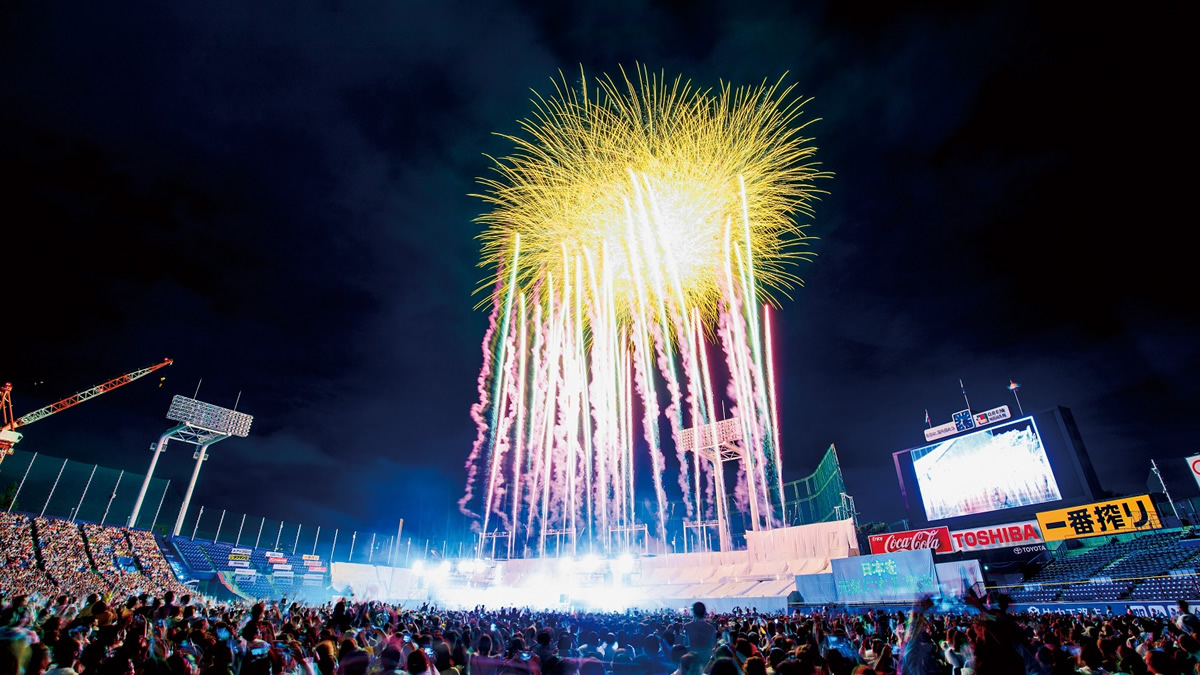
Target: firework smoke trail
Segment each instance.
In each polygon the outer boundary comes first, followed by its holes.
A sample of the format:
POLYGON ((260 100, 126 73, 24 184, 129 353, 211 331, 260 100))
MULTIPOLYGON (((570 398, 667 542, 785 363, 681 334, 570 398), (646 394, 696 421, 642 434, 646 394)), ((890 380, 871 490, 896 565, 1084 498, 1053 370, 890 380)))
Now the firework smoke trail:
POLYGON ((736 327, 741 318, 739 299, 733 281, 731 265, 733 250, 731 243, 731 219, 727 218, 724 231, 724 243, 725 253, 724 264, 725 280, 724 307, 720 316, 718 332, 722 343, 729 371, 729 380, 726 387, 728 396, 734 403, 733 413, 738 418, 743 430, 743 459, 738 468, 738 482, 735 491, 735 498, 738 508, 743 511, 748 504, 755 519, 755 529, 758 525, 756 514, 757 505, 754 495, 751 444, 754 435, 750 432, 748 416, 753 414, 753 403, 749 404, 750 411, 746 410, 749 397, 744 393, 739 344, 736 337, 736 327))
POLYGON ((517 372, 517 363, 515 327, 510 317, 506 317, 503 323, 511 329, 504 335, 501 353, 505 355, 503 362, 498 370, 500 374, 499 392, 497 400, 499 404, 495 410, 498 421, 493 434, 493 451, 490 458, 489 481, 486 495, 483 522, 483 532, 488 532, 487 527, 492 513, 500 516, 503 526, 508 529, 507 517, 503 510, 501 500, 497 496, 498 491, 501 498, 505 495, 504 486, 503 464, 510 445, 510 433, 513 422, 512 408, 515 401, 515 383, 517 372))
MULTIPOLYGON (((745 389, 752 398, 754 414, 751 429, 754 435, 753 449, 762 452, 762 457, 756 457, 755 468, 761 497, 764 509, 761 513, 769 530, 774 524, 773 509, 771 505, 767 471, 767 465, 774 455, 768 452, 769 413, 765 396, 766 383, 761 368, 761 357, 757 365, 751 361, 751 338, 757 340, 757 333, 747 338, 747 324, 740 321, 735 324, 739 344, 747 345, 740 352, 743 365, 743 375, 745 379, 745 389)), ((735 252, 743 286, 743 297, 746 297, 747 277, 740 246, 735 245, 735 252)))
POLYGON ((496 431, 498 424, 498 419, 503 403, 501 396, 503 385, 505 359, 513 300, 516 282, 520 248, 520 237, 516 234, 510 266, 510 277, 505 295, 503 319, 500 326, 500 351, 496 360, 498 364, 497 377, 493 387, 491 399, 495 404, 492 409, 492 418, 490 423, 491 433, 487 444, 488 452, 487 463, 490 474, 488 491, 485 498, 483 520, 483 533, 487 532, 488 516, 493 497, 491 486, 494 482, 498 466, 494 459, 496 447, 496 431))
MULTIPOLYGON (((697 349, 699 357, 702 386, 700 390, 704 393, 707 410, 707 418, 709 422, 714 424, 719 422, 716 411, 713 386, 708 363, 707 350, 700 334, 699 321, 699 310, 695 308, 697 349)), ((714 476, 720 477, 723 485, 723 470, 721 465, 718 463, 709 470, 709 478, 707 494, 709 504, 717 503, 717 498, 720 498, 716 514, 719 520, 727 505, 724 500, 724 492, 714 495, 715 483, 714 476)), ((724 537, 723 531, 720 537, 724 537)))
MULTIPOLYGON (((773 390, 769 392, 768 382, 764 375, 762 338, 755 300, 755 276, 752 254, 752 243, 748 216, 743 208, 745 236, 744 245, 746 252, 745 261, 741 255, 742 245, 735 246, 742 287, 743 298, 750 298, 750 302, 746 303, 746 325, 749 329, 747 341, 753 358, 753 369, 748 368, 753 380, 754 403, 758 414, 755 427, 758 441, 754 447, 762 449, 763 454, 759 462, 758 470, 764 504, 767 527, 772 527, 775 521, 774 510, 771 505, 768 469, 774 479, 780 500, 780 509, 783 509, 782 477, 778 441, 774 433, 777 428, 768 400, 768 393, 773 396, 773 390)), ((745 193, 744 182, 739 175, 739 180, 744 203, 745 193)))
MULTIPOLYGON (((731 413, 738 419, 742 426, 744 439, 748 440, 751 436, 746 429, 746 423, 742 408, 740 366, 732 334, 732 310, 728 307, 720 316, 718 330, 730 375, 726 388, 726 394, 733 403, 731 413)), ((743 511, 749 506, 750 486, 746 479, 747 474, 746 465, 750 463, 749 460, 738 463, 737 482, 735 489, 735 502, 739 510, 743 511)), ((749 452, 743 452, 743 459, 748 458, 749 452)))
MULTIPOLYGON (((700 383, 696 350, 694 326, 689 322, 683 321, 676 315, 676 322, 681 335, 686 337, 686 342, 681 343, 680 352, 682 360, 686 363, 687 401, 691 419, 693 446, 688 448, 676 438, 677 455, 681 468, 679 482, 684 501, 686 517, 693 517, 693 507, 690 495, 693 486, 689 484, 688 472, 684 469, 687 465, 687 451, 692 451, 692 474, 695 484, 695 510, 698 515, 701 503, 700 482, 700 429, 705 423, 700 413, 703 393, 697 390, 700 383)), ((700 521, 701 517, 697 515, 695 520, 700 521)))
MULTIPOLYGON (((595 466, 596 481, 593 487, 594 514, 589 520, 589 528, 598 519, 600 533, 607 533, 610 508, 609 476, 613 473, 610 466, 617 441, 613 414, 616 409, 616 386, 612 378, 613 373, 614 333, 610 330, 611 298, 607 260, 607 246, 601 246, 601 266, 602 282, 597 281, 596 269, 590 253, 586 258, 593 301, 588 304, 589 314, 589 324, 592 328, 592 376, 590 381, 592 413, 595 421, 592 460, 595 466)), ((594 536, 589 540, 594 543, 594 536)))
MULTIPOLYGON (((629 528, 634 522, 635 478, 633 457, 634 443, 634 415, 633 411, 635 350, 630 348, 623 357, 624 385, 625 398, 623 402, 626 432, 624 443, 622 461, 623 480, 622 525, 629 528)), ((633 341, 633 335, 631 330, 629 338, 633 341)))
MULTIPOLYGON (((749 329, 749 343, 753 357, 756 403, 759 414, 758 437, 762 442, 755 447, 762 447, 765 462, 770 462, 777 473, 782 471, 777 462, 779 455, 776 445, 777 441, 772 433, 774 427, 767 399, 767 383, 764 375, 762 339, 758 314, 757 289, 753 252, 753 242, 744 175, 739 174, 738 179, 744 235, 745 267, 742 277, 743 297, 747 299, 745 307, 749 329)), ((765 473, 762 477, 763 497, 766 508, 768 528, 773 520, 773 510, 770 504, 768 483, 765 473)), ((778 480, 777 485, 781 499, 780 506, 782 510, 782 483, 778 480)), ((739 255, 739 271, 742 267, 742 260, 739 255)), ((760 475, 766 467, 760 466, 760 475)))
POLYGON ((550 335, 547 342, 546 365, 548 382, 545 400, 546 409, 544 415, 544 434, 542 444, 543 454, 542 491, 539 546, 539 555, 545 555, 545 532, 548 527, 551 476, 553 468, 551 461, 553 454, 553 434, 556 423, 556 397, 558 356, 556 351, 558 343, 557 322, 553 305, 555 296, 554 291, 553 277, 550 275, 548 299, 550 316, 547 320, 547 329, 550 335))
POLYGON ((519 297, 519 312, 520 316, 519 333, 519 367, 517 379, 517 409, 515 442, 515 452, 513 464, 511 529, 515 530, 519 521, 522 481, 522 467, 525 432, 525 389, 528 346, 527 341, 527 319, 526 296, 523 291, 519 297))
MULTIPOLYGON (((732 323, 734 339, 740 366, 739 374, 741 391, 743 396, 743 410, 748 409, 749 418, 744 423, 749 432, 746 456, 750 478, 754 483, 752 509, 762 505, 756 516, 766 524, 767 529, 771 528, 773 521, 765 470, 766 456, 758 454, 765 451, 765 445, 762 420, 758 413, 766 407, 760 408, 761 381, 756 387, 755 374, 747 332, 747 325, 742 314, 743 309, 734 316, 732 323)), ((734 244, 734 250, 744 291, 746 279, 740 245, 734 244)))
MULTIPOLYGON (((492 358, 492 340, 496 330, 501 304, 501 294, 497 291, 494 295, 493 307, 488 320, 489 325, 482 343, 483 361, 477 382, 479 400, 470 407, 470 414, 477 427, 477 435, 465 464, 467 478, 464 496, 457 502, 460 512, 472 518, 479 517, 466 506, 473 497, 473 486, 478 470, 478 459, 489 428, 483 413, 487 408, 489 400, 487 384, 491 374, 492 358)), ((497 287, 501 286, 503 276, 498 271, 497 287)))
POLYGON ((670 400, 666 413, 671 429, 672 436, 680 466, 680 472, 678 478, 687 512, 691 512, 686 454, 687 449, 683 447, 679 440, 679 431, 682 427, 681 389, 676 374, 674 361, 671 357, 663 332, 658 325, 650 324, 650 331, 654 346, 659 370, 666 383, 670 400))
MULTIPOLYGON (((580 396, 583 385, 578 374, 582 371, 576 360, 578 349, 573 339, 578 317, 571 313, 572 301, 575 296, 570 281, 572 271, 564 259, 564 268, 567 273, 564 282, 563 304, 565 308, 563 337, 564 341, 563 350, 564 391, 565 397, 563 408, 564 449, 567 454, 567 478, 565 504, 571 532, 577 533, 577 517, 579 510, 579 449, 578 445, 579 431, 578 425, 581 415, 580 396)), ((564 247, 564 258, 568 255, 564 247)))
POLYGON ((528 512, 526 524, 526 538, 533 532, 533 521, 538 512, 537 507, 540 483, 544 471, 541 439, 545 436, 541 433, 546 417, 544 407, 549 371, 540 367, 545 348, 547 327, 543 322, 539 289, 535 289, 533 326, 535 331, 532 371, 534 375, 534 382, 530 408, 532 412, 527 443, 529 456, 532 462, 532 480, 526 492, 528 512))
POLYGON ((585 475, 585 525, 590 539, 593 517, 593 479, 592 470, 594 453, 592 439, 591 415, 586 348, 584 340, 584 328, 582 265, 580 255, 575 258, 576 287, 575 302, 576 314, 577 376, 579 385, 580 405, 580 415, 582 427, 582 436, 584 443, 582 462, 585 475))
POLYGON ((786 526, 786 506, 782 476, 782 461, 781 438, 779 428, 772 342, 772 333, 769 306, 763 305, 765 348, 768 382, 770 397, 770 413, 775 459, 776 480, 782 515, 786 526))
POLYGON ((663 485, 664 459, 659 445, 658 428, 659 407, 652 377, 647 331, 642 323, 638 321, 636 331, 634 371, 635 383, 642 398, 644 414, 643 422, 645 438, 649 447, 652 464, 653 482, 657 499, 658 530, 659 536, 665 536, 665 521, 666 497, 663 485))

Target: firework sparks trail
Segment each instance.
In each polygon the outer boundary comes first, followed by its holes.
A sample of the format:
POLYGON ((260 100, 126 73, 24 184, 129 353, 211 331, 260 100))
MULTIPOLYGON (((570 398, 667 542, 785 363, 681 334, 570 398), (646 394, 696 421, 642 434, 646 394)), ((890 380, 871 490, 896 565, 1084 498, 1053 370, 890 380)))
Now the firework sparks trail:
POLYGON ((540 494, 538 487, 543 477, 544 468, 543 455, 540 451, 546 417, 544 402, 547 392, 548 370, 544 370, 540 367, 546 347, 546 331, 542 321, 542 308, 539 302, 539 294, 535 292, 534 300, 533 323, 535 334, 532 356, 533 388, 530 404, 531 416, 526 444, 531 464, 532 474, 526 489, 527 519, 525 529, 526 533, 531 532, 537 511, 538 498, 540 494))
MULTIPOLYGON (((700 390, 704 393, 708 420, 713 421, 717 420, 713 385, 708 363, 707 351, 697 331, 697 350, 699 355, 702 386, 700 390)), ((715 477, 723 477, 723 470, 719 464, 710 468, 708 472, 707 494, 709 507, 705 517, 712 518, 714 514, 711 505, 718 502, 717 513, 725 507, 723 496, 715 494, 715 477)), ((698 325, 698 308, 693 311, 698 325)))
MULTIPOLYGON (((499 293, 495 293, 492 309, 488 320, 489 326, 485 334, 482 344, 483 363, 477 381, 477 389, 480 400, 471 406, 470 414, 477 427, 476 437, 465 465, 467 476, 465 494, 457 503, 460 510, 464 515, 475 516, 467 506, 473 496, 473 486, 479 468, 478 459, 486 439, 488 428, 487 420, 484 415, 488 405, 488 392, 487 385, 491 374, 492 358, 491 343, 496 330, 501 303, 499 293)), ((498 279, 497 287, 503 282, 498 279)))
POLYGON ((644 416, 643 427, 646 441, 650 451, 653 481, 657 503, 657 521, 660 533, 665 533, 665 521, 666 499, 663 481, 664 460, 659 443, 657 420, 659 413, 657 397, 649 364, 651 357, 649 353, 648 338, 645 326, 639 323, 635 345, 634 376, 636 386, 641 396, 644 416))
POLYGON ((509 527, 514 529, 519 522, 522 482, 523 456, 525 436, 525 405, 526 395, 525 391, 527 359, 528 355, 526 297, 523 291, 519 297, 519 368, 516 381, 516 409, 515 457, 513 462, 512 497, 512 513, 509 527))
MULTIPOLYGON (((675 319, 677 334, 684 336, 686 340, 680 343, 681 360, 685 365, 685 379, 687 386, 687 394, 685 399, 693 427, 698 427, 708 422, 700 414, 703 393, 698 390, 700 379, 696 354, 696 336, 692 324, 676 314, 675 319)), ((692 447, 686 447, 679 437, 678 427, 673 427, 673 433, 680 470, 679 475, 679 484, 684 504, 685 518, 693 517, 693 506, 690 479, 694 477, 695 485, 695 502, 697 509, 701 503, 700 488, 699 461, 700 449, 697 445, 700 439, 699 434, 692 433, 693 442, 692 447), (688 470, 688 454, 689 450, 692 454, 692 468, 688 470)))
MULTIPOLYGON (((772 520, 769 499, 769 490, 765 467, 768 456, 765 452, 769 440, 765 438, 763 419, 766 409, 762 388, 761 369, 756 369, 752 353, 755 335, 747 336, 747 322, 733 320, 732 325, 738 360, 740 364, 741 388, 744 404, 750 411, 740 416, 744 426, 749 432, 746 445, 746 456, 748 468, 757 484, 752 492, 752 512, 756 508, 758 500, 762 500, 758 517, 764 519, 768 528, 772 527, 772 520)), ((747 276, 739 245, 734 248, 743 290, 743 297, 747 297, 747 276)), ((747 314, 751 314, 750 308, 744 308, 747 314)))
POLYGON ((782 80, 753 87, 703 89, 638 68, 635 77, 603 78, 589 90, 587 77, 576 90, 564 76, 551 97, 535 95, 533 116, 520 123, 522 136, 506 136, 516 150, 495 162, 495 175, 481 181, 489 211, 480 217, 485 266, 497 265, 497 283, 486 295, 492 306, 478 385, 479 400, 470 410, 478 432, 467 463, 467 484, 459 508, 470 516, 479 470, 488 474, 480 520, 487 531, 493 514, 511 537, 539 538, 538 550, 545 555, 549 530, 566 534, 568 545, 611 550, 615 532, 627 547, 640 523, 653 522, 652 537, 664 547, 677 538, 668 533, 667 506, 675 498, 685 519, 724 518, 726 496, 721 462, 704 458, 707 424, 718 423, 717 404, 727 404, 743 429, 736 505, 751 508, 755 528, 775 524, 773 487, 782 506, 782 467, 770 307, 800 284, 791 267, 810 256, 797 216, 811 216, 817 180, 829 176, 813 160, 816 149, 803 134, 802 100, 782 80), (637 497, 635 475, 640 451, 648 454, 655 497, 643 510, 637 497), (722 350, 726 381, 715 384, 706 349, 710 339, 722 350), (694 429, 692 447, 681 447, 680 432, 688 421, 694 429), (676 448, 673 458, 664 453, 663 421, 676 448), (664 475, 677 469, 670 493, 664 475), (659 385, 669 400, 660 410, 659 385))
MULTIPOLYGON (((718 331, 726 358, 726 364, 730 374, 726 389, 726 393, 732 404, 731 410, 734 417, 740 419, 743 430, 743 439, 748 439, 747 424, 742 414, 744 407, 742 403, 745 398, 742 392, 741 366, 731 325, 735 322, 734 318, 735 314, 731 311, 726 311, 721 314, 718 331)), ((734 494, 737 507, 743 511, 750 507, 750 486, 748 479, 746 462, 738 463, 737 481, 734 494)))
MULTIPOLYGON (((774 464, 779 502, 781 506, 786 504, 784 494, 782 471, 782 448, 778 420, 778 413, 775 376, 774 371, 773 343, 770 318, 771 314, 769 306, 763 305, 765 347, 765 356, 767 364, 767 370, 768 386, 770 394, 770 417, 774 456, 774 464)), ((782 520, 786 525, 786 513, 782 513, 782 520)))
POLYGON ((665 338, 660 326, 651 324, 650 328, 659 370, 666 382, 669 398, 666 414, 671 430, 673 442, 676 447, 676 454, 680 467, 678 480, 686 506, 686 510, 690 512, 690 501, 688 494, 687 450, 679 441, 679 430, 683 425, 680 385, 676 374, 675 363, 664 342, 665 338))
MULTIPOLYGON (((498 369, 501 379, 497 388, 501 391, 497 415, 499 419, 496 429, 494 449, 490 460, 491 466, 485 504, 483 523, 483 531, 487 532, 487 525, 491 515, 495 514, 500 517, 506 530, 509 524, 502 507, 502 499, 505 493, 503 472, 504 458, 510 447, 510 431, 513 424, 516 405, 516 394, 517 356, 515 346, 515 336, 511 330, 508 335, 502 336, 503 342, 501 353, 506 355, 502 367, 498 369)), ((514 327, 511 321, 505 321, 510 327, 514 327)))

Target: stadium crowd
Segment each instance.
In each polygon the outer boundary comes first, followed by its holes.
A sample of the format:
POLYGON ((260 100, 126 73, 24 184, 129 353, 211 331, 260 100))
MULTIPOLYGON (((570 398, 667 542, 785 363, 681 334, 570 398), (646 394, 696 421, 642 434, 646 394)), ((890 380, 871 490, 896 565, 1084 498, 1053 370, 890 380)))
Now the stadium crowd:
POLYGON ((907 613, 826 611, 769 616, 750 610, 712 616, 697 602, 689 617, 679 612, 565 613, 514 609, 447 611, 428 606, 412 609, 375 602, 345 602, 312 607, 289 601, 248 604, 215 604, 168 592, 162 596, 90 597, 74 600, 66 596, 11 595, 0 603, 0 675, 457 675, 910 675, 1128 674, 1175 675, 1197 673, 1200 623, 1183 602, 1176 618, 1072 614, 1008 615, 1003 598, 990 605, 972 595, 966 599, 972 610, 938 614, 927 599, 907 613))
POLYGON ((150 532, 117 527, 73 523, 67 520, 28 517, 20 514, 0 513, 0 595, 39 593, 46 596, 84 597, 89 594, 110 594, 121 597, 143 593, 161 595, 167 591, 186 592, 186 587, 179 583, 150 532))

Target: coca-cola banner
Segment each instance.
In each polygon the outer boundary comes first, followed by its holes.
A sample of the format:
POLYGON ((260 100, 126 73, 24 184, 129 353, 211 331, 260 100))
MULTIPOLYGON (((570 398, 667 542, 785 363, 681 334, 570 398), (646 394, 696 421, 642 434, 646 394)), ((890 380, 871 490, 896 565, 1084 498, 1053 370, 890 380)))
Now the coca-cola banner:
POLYGON ((936 553, 949 553, 953 551, 950 534, 946 526, 932 528, 874 535, 869 536, 871 553, 876 554, 893 553, 899 551, 904 551, 926 549, 936 553))
POLYGON ((950 535, 955 551, 970 551, 1003 548, 1045 550, 1045 541, 1036 520, 1032 520, 954 531, 950 535))

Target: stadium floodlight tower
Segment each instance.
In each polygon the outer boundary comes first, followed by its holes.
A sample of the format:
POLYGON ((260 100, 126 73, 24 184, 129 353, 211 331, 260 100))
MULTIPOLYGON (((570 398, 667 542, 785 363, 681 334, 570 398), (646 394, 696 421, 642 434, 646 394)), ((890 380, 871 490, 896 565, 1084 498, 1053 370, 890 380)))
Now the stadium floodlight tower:
MULTIPOLYGON (((704 522, 700 517, 700 495, 697 489, 697 519, 695 523, 684 525, 700 530, 716 524, 721 551, 732 550, 732 542, 728 524, 727 503, 723 464, 730 461, 741 461, 744 466, 750 491, 749 500, 753 530, 758 530, 760 525, 759 500, 769 510, 769 497, 761 493, 753 475, 752 453, 737 443, 744 438, 742 423, 737 416, 709 424, 678 430, 679 446, 695 452, 703 459, 712 463, 716 491, 715 502, 716 523, 704 522)), ((771 515, 767 515, 768 528, 771 515)))
POLYGON ((175 395, 165 418, 180 423, 161 435, 156 445, 151 447, 154 453, 129 519, 129 527, 134 526, 160 454, 164 452, 169 439, 199 446, 193 456, 196 461, 173 531, 174 536, 179 536, 202 463, 207 457, 206 451, 209 446, 233 436, 244 437, 248 435, 253 418, 247 414, 187 397, 175 395))

